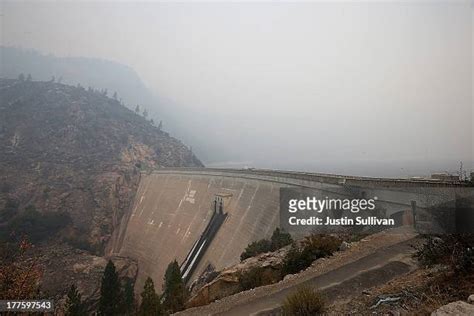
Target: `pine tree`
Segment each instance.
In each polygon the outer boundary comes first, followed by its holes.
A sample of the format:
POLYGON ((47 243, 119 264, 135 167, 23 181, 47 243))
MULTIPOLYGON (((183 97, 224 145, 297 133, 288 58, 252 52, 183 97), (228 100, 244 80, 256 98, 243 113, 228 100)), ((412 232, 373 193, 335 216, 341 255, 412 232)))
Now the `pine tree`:
POLYGON ((160 121, 158 127, 159 130, 162 130, 163 124, 161 120, 160 121))
POLYGON ((18 76, 18 80, 23 81, 25 80, 25 77, 23 73, 22 73, 18 76))
POLYGON ((135 109, 136 114, 139 114, 140 110, 140 108, 138 104, 135 109))
POLYGON ((31 74, 28 74, 26 80, 27 81, 32 81, 32 77, 31 74))
POLYGON ((172 313, 183 310, 185 306, 185 302, 187 298, 188 294, 187 290, 181 276, 180 268, 176 260, 175 260, 169 264, 165 273, 163 289, 164 295, 164 302, 163 304, 166 310, 172 313))
POLYGON ((102 278, 100 293, 101 294, 99 302, 99 315, 106 316, 113 316, 118 314, 121 303, 121 297, 120 284, 116 270, 113 262, 109 260, 105 268, 104 274, 102 278))
POLYGON ((149 316, 162 315, 164 314, 162 308, 159 297, 156 293, 154 288, 154 284, 151 278, 149 276, 145 282, 143 293, 141 293, 142 301, 139 310, 138 314, 141 316, 149 316))
POLYGON ((124 315, 133 315, 133 314, 135 310, 135 298, 134 294, 133 283, 129 280, 128 280, 125 285, 124 289, 123 298, 123 302, 121 310, 124 315))
POLYGON ((117 97, 117 92, 114 92, 113 95, 113 99, 117 100, 118 96, 117 97))
POLYGON ((74 284, 72 284, 67 294, 67 296, 65 306, 65 315, 68 316, 83 316, 87 315, 83 304, 81 300, 81 295, 74 284))
POLYGON ((146 119, 148 117, 148 113, 146 109, 144 109, 143 112, 143 117, 146 119))

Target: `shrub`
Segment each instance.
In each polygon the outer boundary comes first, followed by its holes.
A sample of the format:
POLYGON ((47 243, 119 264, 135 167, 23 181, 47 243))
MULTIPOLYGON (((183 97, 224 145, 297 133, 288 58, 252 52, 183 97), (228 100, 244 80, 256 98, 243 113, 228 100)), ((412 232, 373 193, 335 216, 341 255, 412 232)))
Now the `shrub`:
POLYGON ((6 222, 13 218, 16 214, 18 209, 19 204, 16 200, 12 199, 7 199, 7 200, 4 207, 0 212, 0 223, 2 222, 6 222))
POLYGON ((440 237, 432 236, 427 236, 425 242, 422 246, 418 248, 414 255, 423 266, 431 266, 442 263, 442 260, 445 259, 445 255, 449 249, 446 249, 447 245, 445 243, 440 237))
POLYGON ((342 241, 338 238, 330 235, 319 235, 313 234, 307 237, 306 237, 303 243, 305 248, 313 252, 318 258, 332 255, 336 251, 337 251, 342 241))
POLYGON ((266 268, 262 267, 254 267, 249 270, 244 272, 239 275, 239 284, 242 291, 252 289, 261 286, 274 283, 280 280, 281 276, 278 270, 275 270, 270 267, 266 268))
POLYGON ((272 251, 274 251, 290 244, 293 242, 291 235, 283 230, 281 230, 278 228, 276 228, 273 233, 271 239, 271 245, 272 251))
POLYGON ((299 247, 294 243, 284 259, 282 270, 283 276, 289 274, 297 273, 305 269, 312 264, 315 260, 332 255, 336 251, 337 251, 341 243, 339 239, 335 237, 327 235, 311 235, 306 237, 301 246, 299 247))
POLYGON ((276 228, 273 233, 270 240, 266 239, 262 239, 249 244, 242 253, 240 257, 241 261, 242 261, 248 258, 253 257, 259 254, 274 251, 292 243, 293 240, 290 234, 283 231, 278 228, 276 228))
POLYGON ((324 300, 322 296, 319 292, 312 288, 308 286, 304 286, 297 289, 295 293, 289 295, 285 300, 282 306, 283 315, 288 316, 309 316, 320 315, 324 313, 325 309, 325 304, 324 300))
POLYGON ((248 258, 253 257, 259 254, 272 251, 271 250, 271 243, 270 241, 265 239, 261 239, 261 240, 250 243, 245 249, 243 253, 242 253, 240 257, 241 261, 242 261, 248 258))
POLYGON ((450 266, 453 271, 462 273, 471 272, 474 270, 474 234, 451 234, 453 235, 433 236, 425 236, 427 241, 420 247, 419 247, 414 255, 423 266, 432 266, 436 264, 444 264, 450 266))
POLYGON ((42 269, 38 262, 38 255, 34 252, 27 255, 27 251, 31 250, 32 246, 25 238, 17 244, 12 244, 0 243, 0 300, 4 300, 14 298, 18 300, 25 299, 32 299, 37 298, 40 292, 39 286, 42 274, 42 269))
POLYGON ((295 243, 292 246, 286 255, 283 262, 282 272, 282 276, 289 274, 293 274, 303 270, 311 264, 312 259, 307 257, 307 253, 303 254, 303 250, 299 248, 295 243))
POLYGON ((64 239, 64 241, 73 247, 82 250, 87 251, 94 254, 98 254, 100 252, 99 251, 98 247, 94 245, 89 241, 87 236, 81 235, 76 235, 64 239))
POLYGON ((469 248, 462 249, 464 250, 456 257, 454 258, 456 259, 455 266, 455 270, 461 272, 465 272, 469 273, 474 271, 474 248, 470 247, 469 248))
POLYGON ((4 232, 3 236, 0 236, 1 239, 6 240, 12 239, 12 233, 17 236, 21 236, 25 235, 29 237, 30 240, 37 242, 41 241, 56 234, 61 229, 70 224, 71 219, 68 213, 64 212, 53 212, 41 213, 36 210, 34 206, 29 206, 21 213, 16 215, 8 224, 4 232))

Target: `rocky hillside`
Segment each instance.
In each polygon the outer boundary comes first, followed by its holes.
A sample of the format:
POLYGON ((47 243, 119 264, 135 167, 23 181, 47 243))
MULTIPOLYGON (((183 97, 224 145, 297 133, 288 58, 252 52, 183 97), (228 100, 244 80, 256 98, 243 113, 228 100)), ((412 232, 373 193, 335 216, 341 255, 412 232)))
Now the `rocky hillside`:
POLYGON ((70 216, 72 224, 62 235, 63 239, 75 245, 98 253, 102 253, 120 217, 127 209, 137 187, 141 170, 169 166, 203 166, 186 146, 158 128, 144 118, 127 109, 117 101, 100 92, 56 83, 0 79, 0 211, 7 205, 10 209, 0 217, 0 226, 31 206, 40 213, 63 212, 70 216))

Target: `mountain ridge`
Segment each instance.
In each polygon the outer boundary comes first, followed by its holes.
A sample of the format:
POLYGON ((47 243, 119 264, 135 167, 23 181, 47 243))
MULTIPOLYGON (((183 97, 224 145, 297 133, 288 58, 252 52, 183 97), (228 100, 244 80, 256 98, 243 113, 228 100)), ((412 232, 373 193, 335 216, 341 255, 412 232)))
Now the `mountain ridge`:
POLYGON ((116 91, 125 104, 129 104, 131 108, 138 104, 151 109, 152 105, 156 106, 156 101, 151 93, 135 71, 134 69, 127 65, 105 59, 85 57, 61 57, 50 54, 45 54, 33 49, 27 49, 12 47, 0 46, 0 71, 1 77, 12 79, 16 79, 21 74, 30 74, 34 80, 45 81, 49 81, 54 77, 55 80, 68 85, 75 85, 79 84, 85 87, 90 87, 101 90, 107 89, 111 95, 116 91))

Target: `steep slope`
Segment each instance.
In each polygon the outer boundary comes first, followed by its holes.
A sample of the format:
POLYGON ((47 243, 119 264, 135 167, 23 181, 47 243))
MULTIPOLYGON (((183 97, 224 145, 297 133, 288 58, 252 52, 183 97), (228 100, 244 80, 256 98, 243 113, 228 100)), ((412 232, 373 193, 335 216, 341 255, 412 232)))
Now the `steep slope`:
POLYGON ((142 117, 127 109, 119 102, 96 91, 50 82, 23 81, 8 79, 0 79, 0 245, 21 240, 25 234, 36 247, 31 254, 42 268, 41 296, 60 300, 71 284, 75 284, 91 308, 97 302, 101 275, 108 258, 112 258, 119 270, 121 277, 135 280, 138 268, 135 261, 130 258, 109 256, 107 245, 116 244, 121 219, 130 207, 140 182, 141 170, 170 166, 203 166, 187 147, 142 117))
MULTIPOLYGON (((140 116, 127 109, 118 102, 98 92, 56 83, 0 79, 0 225, 3 239, 18 239, 20 234, 26 233, 38 247, 56 244, 62 260, 69 254, 80 257, 80 252, 71 249, 78 248, 99 256, 107 254, 106 247, 114 238, 114 231, 133 200, 140 178, 140 171, 167 166, 203 166, 187 147, 140 116), (51 234, 47 231, 36 231, 38 218, 31 219, 32 214, 59 214, 66 214, 69 218, 61 228, 58 234, 51 234), (27 225, 22 223, 24 214, 29 214, 27 225), (17 233, 13 237, 9 233, 17 233)), ((48 251, 43 251, 46 271, 51 262, 48 251)), ((61 289, 62 284, 50 284, 48 289, 52 292, 61 289)), ((61 282, 61 265, 55 272, 56 279, 61 282)), ((73 266, 77 259, 63 260, 73 266)), ((65 271, 78 270, 64 266, 65 271)))

